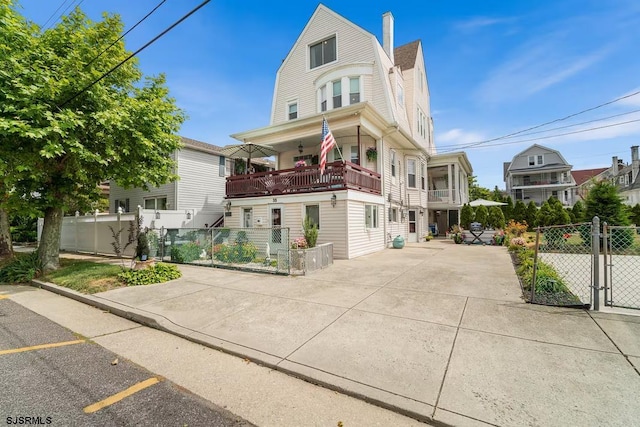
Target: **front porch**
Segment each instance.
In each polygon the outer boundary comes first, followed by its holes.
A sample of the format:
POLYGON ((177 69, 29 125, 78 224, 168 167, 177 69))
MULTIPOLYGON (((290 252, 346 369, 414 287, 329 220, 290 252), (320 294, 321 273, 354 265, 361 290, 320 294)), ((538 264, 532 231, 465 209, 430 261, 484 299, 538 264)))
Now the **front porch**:
POLYGON ((380 174, 348 161, 338 161, 328 163, 323 174, 320 174, 320 165, 313 165, 273 171, 231 176, 226 178, 226 195, 228 199, 262 196, 269 195, 295 194, 342 190, 350 189, 377 195, 381 195, 381 183, 380 174))

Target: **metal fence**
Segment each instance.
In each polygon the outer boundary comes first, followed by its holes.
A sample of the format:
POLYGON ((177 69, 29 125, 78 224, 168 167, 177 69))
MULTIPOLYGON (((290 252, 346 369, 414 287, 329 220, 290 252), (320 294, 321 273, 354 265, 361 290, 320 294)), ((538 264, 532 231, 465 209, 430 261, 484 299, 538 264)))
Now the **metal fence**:
POLYGON ((325 243, 312 248, 304 249, 291 249, 291 270, 292 274, 304 274, 327 267, 333 263, 333 243, 325 243))
POLYGON ((169 229, 161 228, 158 232, 158 249, 156 257, 164 261, 205 266, 221 267, 241 270, 266 272, 284 274, 289 274, 289 228, 189 228, 169 229))
POLYGON ((532 275, 529 285, 529 298, 531 302, 548 305, 567 306, 590 306, 593 302, 594 265, 593 236, 594 224, 589 223, 537 227, 535 253, 533 263, 532 275))
POLYGON ((605 305, 625 308, 640 309, 640 238, 637 227, 615 226, 609 226, 605 223, 603 227, 603 247, 605 264, 604 265, 604 297, 605 305))

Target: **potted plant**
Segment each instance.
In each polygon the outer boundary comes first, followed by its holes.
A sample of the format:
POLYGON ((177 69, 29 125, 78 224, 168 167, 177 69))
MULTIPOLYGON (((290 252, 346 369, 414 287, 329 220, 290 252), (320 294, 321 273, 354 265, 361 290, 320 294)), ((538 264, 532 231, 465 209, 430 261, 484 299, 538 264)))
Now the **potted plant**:
POLYGON ((295 166, 296 168, 308 166, 307 165, 305 160, 298 160, 295 164, 295 166))
POLYGON ((377 157, 377 151, 376 147, 368 147, 366 151, 366 156, 369 161, 376 161, 377 157))

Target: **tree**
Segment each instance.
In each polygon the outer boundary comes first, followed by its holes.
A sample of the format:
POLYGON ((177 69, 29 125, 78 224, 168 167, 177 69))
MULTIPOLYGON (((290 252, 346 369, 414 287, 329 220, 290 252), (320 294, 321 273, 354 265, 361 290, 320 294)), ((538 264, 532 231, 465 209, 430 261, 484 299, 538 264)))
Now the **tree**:
POLYGON ((636 205, 630 208, 629 218, 631 223, 637 226, 640 226, 640 204, 636 204, 636 205))
POLYGON ((618 193, 618 188, 606 180, 596 182, 590 190, 585 201, 585 218, 590 221, 594 216, 598 216, 601 223, 606 222, 610 225, 617 225, 624 226, 630 224, 623 202, 618 193))
POLYGON ((538 209, 536 205, 533 201, 530 201, 527 205, 525 219, 527 223, 529 232, 530 231, 532 230, 538 225, 536 221, 538 209))
POLYGON ((488 221, 488 210, 486 206, 482 205, 475 208, 475 222, 481 223, 484 228, 487 225, 488 221))
POLYGON ((513 209, 512 218, 508 218, 514 220, 514 221, 522 223, 522 222, 527 220, 526 215, 526 206, 522 200, 517 200, 513 209))
POLYGON ((581 201, 578 200, 574 205, 571 210, 570 216, 571 214, 572 218, 571 219, 573 223, 580 223, 585 221, 585 213, 584 206, 581 201))
POLYGON ((491 192, 488 188, 480 187, 477 183, 477 176, 468 176, 469 192, 469 200, 471 201, 479 199, 487 199, 487 200, 491 199, 491 192))
POLYGON ((17 2, 13 0, 0 0, 0 48, 4 59, 0 78, 0 157, 12 172, 4 184, 11 189, 6 205, 21 203, 44 212, 44 223, 38 255, 44 270, 57 269, 62 216, 73 201, 87 206, 100 198, 98 183, 110 179, 124 187, 155 187, 174 179, 172 154, 181 146, 177 132, 185 117, 168 93, 163 75, 144 79, 134 58, 115 69, 129 54, 120 40, 99 56, 95 56, 120 36, 123 26, 117 15, 105 15, 102 22, 91 22, 78 8, 67 16, 55 27, 43 32, 16 12, 17 2))
POLYGON ((496 206, 489 207, 488 220, 488 226, 497 229, 503 229, 506 223, 504 215, 500 207, 496 206))
POLYGON ((537 214, 536 223, 540 226, 562 225, 571 223, 570 217, 567 211, 556 197, 551 197, 546 201, 544 202, 537 214))
POLYGON ((514 206, 512 198, 510 196, 506 196, 502 198, 502 202, 507 204, 499 207, 502 210, 503 216, 506 222, 507 220, 513 219, 514 213, 514 206))
POLYGON ((465 229, 469 229, 470 224, 474 221, 475 215, 473 208, 468 204, 464 204, 462 208, 461 207, 460 222, 461 226, 465 229))

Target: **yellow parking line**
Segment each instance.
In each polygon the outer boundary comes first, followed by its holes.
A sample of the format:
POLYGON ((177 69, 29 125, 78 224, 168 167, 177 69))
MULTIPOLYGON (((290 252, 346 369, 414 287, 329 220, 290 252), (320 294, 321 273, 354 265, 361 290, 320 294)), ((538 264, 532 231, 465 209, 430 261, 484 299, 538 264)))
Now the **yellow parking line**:
POLYGON ((10 297, 7 295, 0 295, 0 300, 4 299, 8 299, 10 297))
POLYGON ((87 340, 73 340, 75 341, 60 342, 33 346, 20 348, 5 350, 0 350, 0 355, 10 354, 29 351, 58 347, 76 344, 83 343, 87 340))
POLYGON ((85 413, 93 413, 99 410, 118 402, 123 399, 135 393, 151 386, 161 381, 157 378, 154 377, 136 384, 124 390, 105 399, 94 404, 88 406, 83 409, 85 413))

